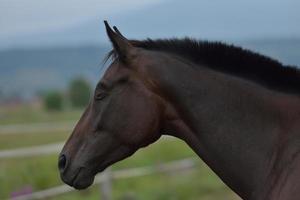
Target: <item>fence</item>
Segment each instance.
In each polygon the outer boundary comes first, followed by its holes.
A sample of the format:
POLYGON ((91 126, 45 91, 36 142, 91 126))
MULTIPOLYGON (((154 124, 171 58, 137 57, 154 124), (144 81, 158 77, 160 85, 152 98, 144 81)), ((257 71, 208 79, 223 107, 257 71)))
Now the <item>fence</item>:
MULTIPOLYGON (((62 148, 64 143, 62 142, 58 142, 60 143, 56 143, 38 146, 28 147, 15 149, 9 150, 0 150, 0 159, 5 159, 23 157, 29 157, 45 155, 54 153, 58 153, 62 148)), ((173 137, 169 136, 164 136, 161 138, 166 139, 173 139, 173 137)))
POLYGON ((0 135, 15 134, 33 133, 40 132, 38 133, 43 133, 51 131, 67 131, 72 130, 73 126, 74 128, 75 122, 73 121, 66 121, 64 122, 44 122, 29 124, 22 124, 4 125, 0 125, 0 135))
MULTIPOLYGON (((101 195, 103 200, 112 200, 112 185, 114 180, 130 178, 149 175, 157 173, 175 172, 178 171, 188 170, 192 169, 195 165, 195 160, 192 158, 186 158, 188 159, 179 160, 158 165, 127 169, 112 171, 109 167, 105 172, 101 174, 96 176, 94 183, 96 184, 100 184, 101 195)), ((54 143, 45 145, 22 148, 9 150, 4 150, 0 151, 0 159, 6 159, 22 157, 27 157, 40 156, 59 152, 63 145, 63 143, 54 143)), ((72 122, 65 123, 61 123, 58 125, 53 126, 53 123, 40 123, 36 125, 32 125, 0 126, 0 135, 7 134, 15 134, 31 132, 42 132, 51 128, 55 127, 55 130, 66 130, 70 128, 72 122)), ((51 188, 20 196, 12 198, 15 200, 20 200, 43 199, 51 197, 74 191, 74 189, 66 185, 62 185, 51 188)), ((166 136, 164 139, 169 139, 173 137, 166 136)))
MULTIPOLYGON (((188 159, 179 160, 166 163, 158 165, 127 169, 115 171, 110 171, 110 168, 103 173, 97 176, 96 177, 94 183, 101 184, 101 192, 103 200, 110 200, 112 196, 111 192, 112 182, 110 181, 115 180, 143 176, 150 175, 156 173, 162 173, 189 170, 195 167, 195 163, 196 163, 194 158, 186 158, 188 159)), ((73 191, 74 189, 66 185, 59 186, 48 189, 30 194, 25 195, 14 198, 13 200, 24 200, 43 199, 55 196, 69 192, 73 191)))
POLYGON ((0 151, 0 159, 16 158, 21 157, 29 157, 45 155, 54 153, 58 153, 62 147, 64 143, 53 143, 55 144, 50 144, 38 146, 22 148, 15 149, 9 150, 4 150, 0 151))

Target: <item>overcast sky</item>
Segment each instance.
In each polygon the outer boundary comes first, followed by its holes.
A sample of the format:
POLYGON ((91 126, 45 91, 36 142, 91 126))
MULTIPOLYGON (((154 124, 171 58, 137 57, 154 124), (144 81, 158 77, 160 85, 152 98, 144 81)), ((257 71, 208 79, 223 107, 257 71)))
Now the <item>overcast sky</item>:
POLYGON ((200 37, 207 39, 228 39, 274 38, 300 38, 300 0, 294 0, 184 0, 72 0, 0 0, 0 48, 30 46, 82 44, 88 43, 93 44, 107 40, 103 26, 100 22, 104 19, 108 19, 113 25, 116 25, 130 37, 140 38, 151 37, 170 37, 174 36, 179 37, 185 36, 200 37))
POLYGON ((0 0, 0 36, 12 35, 23 33, 28 33, 40 31, 50 31, 63 28, 71 27, 79 23, 87 21, 96 17, 100 19, 101 18, 135 10, 165 1, 166 0, 0 0))

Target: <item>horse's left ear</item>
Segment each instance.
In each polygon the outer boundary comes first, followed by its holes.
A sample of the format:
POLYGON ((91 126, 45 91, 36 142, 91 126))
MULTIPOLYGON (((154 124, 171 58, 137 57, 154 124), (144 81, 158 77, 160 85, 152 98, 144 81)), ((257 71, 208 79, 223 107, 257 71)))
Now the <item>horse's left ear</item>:
POLYGON ((104 21, 104 22, 106 29, 107 34, 109 38, 112 43, 114 49, 118 55, 118 58, 122 61, 126 62, 130 53, 130 52, 133 48, 133 47, 125 37, 121 34, 119 30, 115 27, 114 28, 115 31, 112 30, 107 21, 104 21))

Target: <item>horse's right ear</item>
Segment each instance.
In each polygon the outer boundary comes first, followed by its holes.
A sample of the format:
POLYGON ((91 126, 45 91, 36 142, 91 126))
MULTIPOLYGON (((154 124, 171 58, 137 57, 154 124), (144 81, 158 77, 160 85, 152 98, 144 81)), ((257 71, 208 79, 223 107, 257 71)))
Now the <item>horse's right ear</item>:
POLYGON ((125 37, 121 34, 119 30, 115 27, 113 28, 117 31, 116 32, 112 30, 107 21, 105 20, 104 22, 106 29, 107 34, 113 46, 113 47, 117 54, 119 59, 124 62, 126 62, 127 59, 130 51, 133 47, 125 37))

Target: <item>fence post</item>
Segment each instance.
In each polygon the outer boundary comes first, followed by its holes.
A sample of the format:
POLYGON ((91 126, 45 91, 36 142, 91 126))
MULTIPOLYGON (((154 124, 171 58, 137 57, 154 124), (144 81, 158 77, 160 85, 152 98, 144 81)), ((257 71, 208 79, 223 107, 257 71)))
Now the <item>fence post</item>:
POLYGON ((111 167, 110 167, 106 169, 103 174, 103 180, 101 184, 100 185, 101 196, 101 200, 112 200, 112 172, 111 167))

